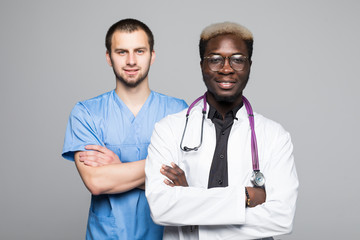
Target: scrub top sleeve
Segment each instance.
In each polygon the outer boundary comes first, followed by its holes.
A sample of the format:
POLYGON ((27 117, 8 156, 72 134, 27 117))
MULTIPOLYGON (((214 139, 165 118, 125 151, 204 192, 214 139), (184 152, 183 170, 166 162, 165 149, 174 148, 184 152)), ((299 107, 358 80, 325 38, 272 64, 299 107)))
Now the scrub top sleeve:
POLYGON ((74 161, 74 153, 77 151, 85 151, 85 146, 90 144, 95 145, 99 145, 104 146, 97 132, 96 126, 92 117, 90 113, 86 107, 81 103, 76 104, 71 113, 69 118, 67 127, 65 137, 62 155, 65 159, 69 160, 74 161))

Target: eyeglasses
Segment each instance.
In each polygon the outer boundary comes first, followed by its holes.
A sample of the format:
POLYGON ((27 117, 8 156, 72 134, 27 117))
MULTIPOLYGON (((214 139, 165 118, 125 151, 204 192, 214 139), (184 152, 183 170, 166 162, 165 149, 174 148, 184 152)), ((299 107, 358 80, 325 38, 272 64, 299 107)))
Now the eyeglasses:
POLYGON ((213 55, 205 57, 203 58, 206 59, 209 67, 211 71, 219 71, 223 68, 225 63, 225 59, 229 59, 229 63, 233 70, 238 71, 242 71, 244 68, 248 59, 249 58, 240 54, 236 54, 232 55, 229 57, 224 57, 220 55, 216 54, 213 54, 213 55))

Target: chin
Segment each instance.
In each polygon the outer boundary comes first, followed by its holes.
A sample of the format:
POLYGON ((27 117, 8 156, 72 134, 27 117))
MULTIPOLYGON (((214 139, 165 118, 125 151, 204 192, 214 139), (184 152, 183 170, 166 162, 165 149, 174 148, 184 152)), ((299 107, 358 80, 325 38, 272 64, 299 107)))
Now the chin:
POLYGON ((234 94, 235 95, 223 95, 213 94, 216 101, 221 102, 226 102, 230 103, 234 102, 237 98, 238 96, 234 94))

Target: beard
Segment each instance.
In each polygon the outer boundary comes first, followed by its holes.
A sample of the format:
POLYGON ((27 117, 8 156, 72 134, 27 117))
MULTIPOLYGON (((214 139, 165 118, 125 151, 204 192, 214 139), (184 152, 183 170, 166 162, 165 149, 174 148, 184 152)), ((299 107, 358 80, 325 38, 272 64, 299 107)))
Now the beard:
MULTIPOLYGON (((112 68, 117 80, 118 80, 122 83, 127 87, 131 88, 135 88, 147 78, 150 67, 150 60, 146 67, 144 72, 139 74, 135 80, 134 81, 130 81, 126 79, 125 74, 121 74, 120 71, 116 71, 118 70, 114 67, 115 65, 111 58, 111 61, 113 66, 112 68)), ((139 70, 140 71, 142 68, 139 69, 139 70)))
POLYGON ((147 70, 144 74, 139 75, 135 81, 129 81, 127 80, 113 68, 113 70, 117 80, 118 80, 122 83, 127 87, 131 88, 135 88, 146 79, 147 75, 148 77, 149 67, 147 70))
POLYGON ((240 93, 229 96, 220 96, 217 94, 213 92, 210 92, 213 96, 217 102, 228 103, 232 103, 236 101, 239 97, 240 96, 242 96, 242 92, 240 92, 240 93))

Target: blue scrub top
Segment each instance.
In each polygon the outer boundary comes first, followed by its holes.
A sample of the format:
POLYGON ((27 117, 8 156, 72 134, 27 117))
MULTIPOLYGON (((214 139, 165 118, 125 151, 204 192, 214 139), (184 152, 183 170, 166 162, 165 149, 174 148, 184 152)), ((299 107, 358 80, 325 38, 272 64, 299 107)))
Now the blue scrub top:
MULTIPOLYGON (((86 151, 84 147, 87 145, 92 144, 104 146, 116 153, 122 162, 131 162, 141 160, 147 158, 147 150, 155 123, 164 117, 170 114, 176 113, 187 107, 186 101, 157 93, 152 91, 150 95, 135 118, 132 113, 124 103, 113 90, 94 98, 77 103, 73 109, 70 115, 67 127, 62 155, 66 159, 74 161, 74 153, 77 151, 86 151)), ((163 227, 156 225, 152 220, 150 216, 150 210, 145 195, 145 191, 138 189, 134 189, 124 193, 104 195, 92 196, 87 228, 86 239, 147 239, 151 240, 162 239, 163 231, 163 227)))

